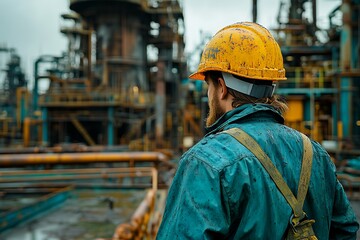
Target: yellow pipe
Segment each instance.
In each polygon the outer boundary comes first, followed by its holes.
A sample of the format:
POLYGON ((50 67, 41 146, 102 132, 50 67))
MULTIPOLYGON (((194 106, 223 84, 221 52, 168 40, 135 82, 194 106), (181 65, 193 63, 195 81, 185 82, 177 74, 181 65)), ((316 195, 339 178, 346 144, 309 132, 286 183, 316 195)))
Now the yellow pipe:
POLYGON ((154 210, 156 191, 151 188, 147 193, 147 194, 134 213, 129 223, 123 223, 119 225, 116 229, 112 239, 116 240, 119 239, 143 239, 144 235, 150 236, 148 231, 149 229, 148 224, 152 214, 154 210))
POLYGON ((337 136, 338 144, 338 148, 339 150, 342 149, 343 143, 342 145, 343 135, 343 125, 342 121, 338 121, 337 124, 337 130, 338 134, 337 136))
POLYGON ((337 125, 338 129, 338 140, 341 140, 343 137, 343 126, 342 121, 338 121, 337 125))
POLYGON ((84 163, 107 162, 127 162, 131 161, 144 162, 153 162, 166 161, 167 159, 166 155, 162 153, 158 152, 123 152, 119 153, 62 153, 40 154, 4 154, 0 155, 0 167, 9 166, 29 165, 44 164, 67 164, 84 163))
MULTIPOLYGON (((99 173, 99 168, 85 168, 87 169, 80 168, 82 169, 76 168, 71 168, 69 169, 53 169, 37 170, 39 169, 33 170, 14 170, 4 171, 0 172, 0 177, 7 176, 18 176, 16 175, 27 176, 37 174, 39 175, 44 174, 48 174, 48 175, 52 174, 56 175, 73 174, 84 174, 99 173)), ((157 168, 149 167, 142 167, 130 168, 123 167, 119 168, 102 168, 101 170, 101 174, 116 173, 127 173, 140 172, 141 174, 145 173, 150 174, 154 174, 153 170, 158 171, 155 169, 157 168)))
POLYGON ((27 118, 24 119, 23 132, 23 143, 24 147, 29 147, 30 145, 30 129, 31 119, 27 117, 27 118))
MULTIPOLYGON (((24 120, 23 131, 23 146, 25 147, 29 147, 30 145, 30 133, 31 125, 40 125, 38 126, 41 130, 41 126, 42 120, 34 119, 32 119, 28 117, 27 116, 24 120)), ((41 139, 39 135, 38 137, 39 141, 41 139)))

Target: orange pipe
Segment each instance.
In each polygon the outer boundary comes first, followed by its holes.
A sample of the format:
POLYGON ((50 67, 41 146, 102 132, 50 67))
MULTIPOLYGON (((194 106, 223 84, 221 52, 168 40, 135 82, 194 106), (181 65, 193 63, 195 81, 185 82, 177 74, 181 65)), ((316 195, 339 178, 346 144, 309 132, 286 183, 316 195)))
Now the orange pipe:
POLYGON ((143 239, 144 235, 149 235, 149 229, 148 225, 151 215, 153 212, 155 203, 156 191, 154 190, 149 190, 147 194, 143 200, 135 211, 129 223, 123 223, 119 225, 116 229, 112 239, 114 240, 137 239, 143 239))
POLYGON ((39 154, 4 154, 0 155, 0 167, 9 166, 31 165, 44 164, 67 164, 84 163, 107 162, 127 162, 131 161, 146 162, 153 162, 166 161, 167 157, 163 153, 157 152, 126 152, 114 153, 57 153, 45 154, 47 153, 39 154))
MULTIPOLYGON (((36 119, 32 119, 28 117, 27 116, 24 120, 23 129, 23 146, 26 148, 30 146, 30 131, 31 125, 35 125, 38 124, 40 129, 41 126, 39 125, 43 122, 40 120, 36 119)), ((40 138, 38 137, 38 139, 42 139, 40 138)))
POLYGON ((23 143, 24 147, 29 147, 30 145, 30 129, 31 119, 27 117, 24 119, 23 132, 23 143))

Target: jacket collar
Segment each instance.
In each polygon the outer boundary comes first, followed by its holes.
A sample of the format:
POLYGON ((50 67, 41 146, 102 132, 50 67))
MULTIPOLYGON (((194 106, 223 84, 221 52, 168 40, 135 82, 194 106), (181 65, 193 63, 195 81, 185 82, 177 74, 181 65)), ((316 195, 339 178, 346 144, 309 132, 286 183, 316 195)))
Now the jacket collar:
POLYGON ((241 121, 241 119, 244 119, 252 115, 259 113, 266 113, 268 114, 278 122, 282 124, 284 123, 284 119, 280 113, 273 107, 267 104, 244 104, 232 110, 227 112, 217 120, 214 124, 210 126, 205 128, 206 134, 205 136, 215 133, 224 129, 228 125, 236 121, 241 121))

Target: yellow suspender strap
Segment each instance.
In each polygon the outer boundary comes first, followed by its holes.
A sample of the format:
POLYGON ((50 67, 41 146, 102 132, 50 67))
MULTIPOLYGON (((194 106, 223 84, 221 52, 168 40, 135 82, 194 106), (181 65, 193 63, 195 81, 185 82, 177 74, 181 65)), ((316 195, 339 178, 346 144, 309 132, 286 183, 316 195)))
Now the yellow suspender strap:
POLYGON ((239 141, 243 145, 255 155, 269 174, 272 179, 289 204, 292 208, 294 213, 294 217, 302 219, 304 214, 302 209, 307 192, 309 184, 311 172, 312 162, 312 155, 313 155, 311 142, 305 135, 301 134, 303 140, 304 150, 302 164, 302 166, 298 188, 297 199, 294 195, 273 163, 267 155, 262 149, 256 141, 244 131, 238 128, 231 128, 222 132, 229 134, 239 141))

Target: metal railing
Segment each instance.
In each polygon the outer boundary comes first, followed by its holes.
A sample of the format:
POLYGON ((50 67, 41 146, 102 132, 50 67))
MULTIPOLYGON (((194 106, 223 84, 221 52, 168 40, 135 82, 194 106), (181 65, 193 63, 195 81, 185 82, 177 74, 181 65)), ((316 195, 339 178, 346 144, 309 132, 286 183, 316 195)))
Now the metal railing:
POLYGON ((80 169, 65 169, 43 170, 20 170, 12 171, 14 170, 0 171, 0 187, 5 188, 14 186, 20 188, 26 185, 46 185, 50 186, 57 185, 70 185, 75 187, 80 186, 99 186, 129 188, 151 188, 156 191, 158 184, 158 173, 156 168, 150 167, 124 167, 120 168, 102 168, 80 169), (151 181, 134 181, 134 178, 151 178, 151 181), (127 178, 131 179, 125 184, 123 180, 127 178))
POLYGON ((154 93, 139 93, 137 96, 125 93, 121 94, 120 92, 100 92, 88 94, 83 91, 69 91, 65 93, 49 93, 41 96, 39 100, 40 105, 53 105, 60 104, 64 105, 68 104, 79 105, 118 105, 141 106, 148 106, 154 104, 154 93))
POLYGON ((331 69, 323 67, 315 66, 308 66, 304 67, 286 67, 287 77, 287 81, 279 83, 280 88, 295 88, 295 90, 301 88, 315 88, 319 89, 326 88, 336 88, 336 79, 331 76, 331 69))
MULTIPOLYGON (((23 216, 25 211, 28 215, 26 218, 31 218, 35 217, 42 211, 46 211, 46 206, 49 206, 50 201, 54 202, 53 196, 58 195, 58 191, 65 189, 67 191, 81 187, 101 188, 105 187, 120 188, 136 188, 149 189, 144 199, 135 211, 129 223, 120 224, 116 230, 112 239, 125 239, 131 233, 132 237, 127 239, 141 239, 146 236, 155 236, 163 214, 155 210, 155 203, 158 187, 158 170, 153 167, 126 167, 121 168, 102 168, 80 169, 64 169, 42 170, 4 170, 0 171, 0 183, 1 195, 6 195, 7 191, 27 194, 26 189, 42 189, 47 190, 51 189, 62 188, 52 193, 31 202, 31 205, 27 205, 14 209, 9 209, 0 216, 0 233, 2 229, 6 230, 12 227, 16 227, 20 222, 27 220, 23 217, 20 218, 15 216, 23 216), (36 209, 36 211, 29 213, 28 208, 36 209), (146 180, 138 181, 134 180, 143 178, 146 180), (131 179, 128 181, 124 182, 124 179, 131 179), (8 223, 11 218, 11 224, 8 223)), ((163 195, 161 204, 158 204, 161 208, 164 204, 165 198, 163 195)), ((61 202, 66 198, 62 197, 61 202)))

